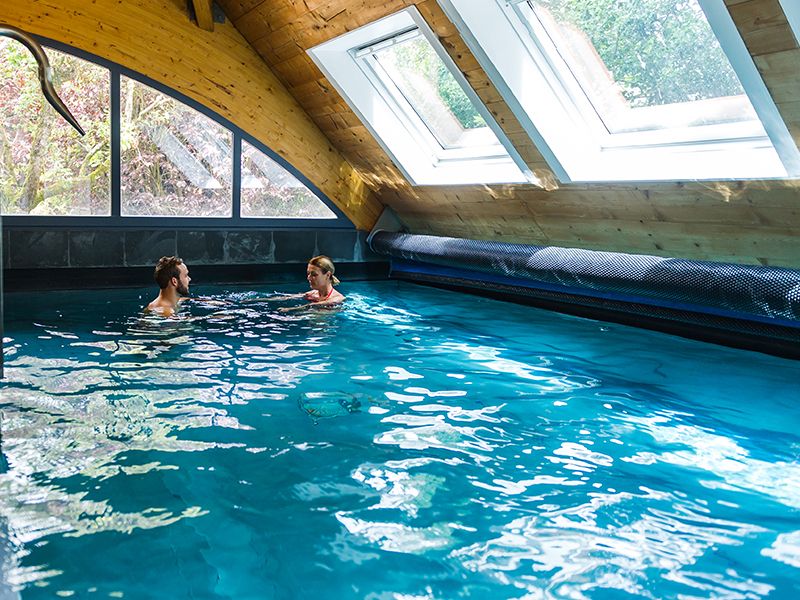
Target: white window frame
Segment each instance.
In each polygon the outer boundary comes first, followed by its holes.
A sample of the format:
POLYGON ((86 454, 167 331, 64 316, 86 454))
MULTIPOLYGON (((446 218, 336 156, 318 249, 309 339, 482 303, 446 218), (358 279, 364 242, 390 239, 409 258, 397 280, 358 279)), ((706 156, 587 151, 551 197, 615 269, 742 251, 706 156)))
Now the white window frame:
POLYGON ((437 0, 452 21, 473 53, 560 181, 567 182, 718 180, 764 179, 800 176, 800 154, 722 0, 698 0, 759 118, 766 134, 754 135, 753 128, 739 127, 739 134, 720 135, 720 125, 695 127, 696 131, 683 131, 684 137, 664 131, 645 135, 634 133, 602 135, 599 117, 575 96, 563 92, 570 84, 562 83, 556 70, 532 39, 529 26, 513 6, 525 0, 437 0), (695 134, 703 131, 708 134, 699 140, 695 134))
POLYGON ((790 25, 796 41, 800 46, 800 2, 797 0, 778 0, 790 25))
POLYGON ((416 8, 411 7, 359 28, 308 50, 311 57, 412 185, 452 185, 518 183, 536 182, 534 175, 471 87, 416 8), (374 60, 369 50, 395 37, 404 35, 416 29, 426 38, 480 114, 499 142, 489 146, 458 148, 444 148, 401 94, 388 80, 383 78, 367 61, 374 60))

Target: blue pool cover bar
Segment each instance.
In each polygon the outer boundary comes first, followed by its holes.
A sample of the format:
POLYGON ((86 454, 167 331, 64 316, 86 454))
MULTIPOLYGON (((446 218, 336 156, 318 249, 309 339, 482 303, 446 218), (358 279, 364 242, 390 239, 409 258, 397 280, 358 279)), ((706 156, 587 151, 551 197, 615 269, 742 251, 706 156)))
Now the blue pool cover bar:
POLYGON ((528 245, 376 231, 368 238, 372 251, 391 257, 391 277, 482 293, 493 296, 525 301, 552 309, 661 330, 724 344, 752 349, 787 357, 800 358, 800 270, 745 265, 543 246, 528 245))

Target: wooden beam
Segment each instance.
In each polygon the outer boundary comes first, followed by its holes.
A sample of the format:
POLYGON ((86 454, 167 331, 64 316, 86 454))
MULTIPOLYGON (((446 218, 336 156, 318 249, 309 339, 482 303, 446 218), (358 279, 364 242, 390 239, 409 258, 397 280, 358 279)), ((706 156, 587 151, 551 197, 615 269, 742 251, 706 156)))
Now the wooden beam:
POLYGON ((213 31, 214 27, 212 0, 192 0, 195 15, 197 24, 200 28, 206 31, 213 31))

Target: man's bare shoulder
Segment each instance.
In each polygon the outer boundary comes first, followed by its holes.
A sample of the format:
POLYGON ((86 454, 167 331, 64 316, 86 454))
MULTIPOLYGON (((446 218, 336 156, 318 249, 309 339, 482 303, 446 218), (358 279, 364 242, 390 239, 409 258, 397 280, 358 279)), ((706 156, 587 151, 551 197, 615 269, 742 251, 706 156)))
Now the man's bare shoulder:
POLYGON ((152 313, 166 318, 171 317, 175 314, 175 310, 170 304, 159 302, 155 300, 146 306, 144 313, 152 313))

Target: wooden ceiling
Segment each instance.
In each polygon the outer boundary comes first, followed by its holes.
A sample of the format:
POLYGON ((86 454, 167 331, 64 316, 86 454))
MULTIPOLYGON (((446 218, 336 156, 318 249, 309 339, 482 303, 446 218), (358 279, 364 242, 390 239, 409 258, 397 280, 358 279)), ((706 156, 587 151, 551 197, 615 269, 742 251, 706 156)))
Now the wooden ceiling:
MULTIPOLYGON (((677 182, 673 183, 575 185, 558 183, 543 159, 435 0, 389 0, 380 3, 363 0, 216 0, 231 21, 335 147, 355 169, 384 205, 392 207, 413 232, 737 262, 800 267, 800 246, 795 239, 800 230, 800 181, 677 182), (547 190, 532 185, 412 187, 308 56, 305 50, 362 25, 415 4, 531 169, 545 182, 547 190)), ((725 0, 728 7, 795 141, 800 143, 800 50, 777 0, 725 0)))

